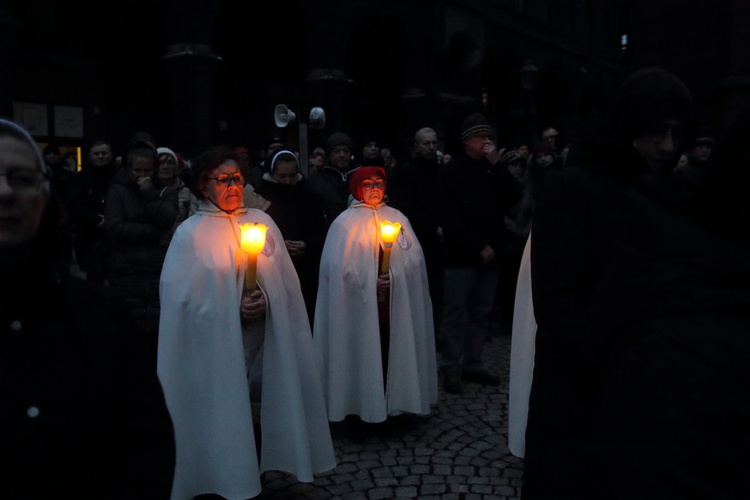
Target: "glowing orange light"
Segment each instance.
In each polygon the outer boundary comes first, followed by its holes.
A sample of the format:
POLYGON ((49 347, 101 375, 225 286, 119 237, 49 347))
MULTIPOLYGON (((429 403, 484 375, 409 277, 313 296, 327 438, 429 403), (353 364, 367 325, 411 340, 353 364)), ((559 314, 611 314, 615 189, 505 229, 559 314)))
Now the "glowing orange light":
POLYGON ((396 240, 401 230, 401 224, 397 222, 393 223, 386 220, 381 222, 381 238, 384 244, 384 248, 383 259, 381 269, 381 274, 385 274, 389 272, 390 251, 393 244, 396 240))
POLYGON ((265 245, 266 238, 267 226, 260 223, 246 223, 240 225, 241 235, 241 246, 247 255, 247 264, 245 272, 244 291, 249 293, 255 290, 257 279, 257 255, 262 252, 265 245))

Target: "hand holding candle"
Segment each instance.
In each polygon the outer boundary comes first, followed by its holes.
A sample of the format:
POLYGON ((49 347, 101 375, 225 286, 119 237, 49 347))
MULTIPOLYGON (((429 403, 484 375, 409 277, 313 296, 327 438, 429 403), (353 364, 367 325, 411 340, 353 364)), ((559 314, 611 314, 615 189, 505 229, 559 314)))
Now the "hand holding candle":
POLYGON ((243 290, 247 295, 255 290, 257 281, 257 255, 262 252, 265 245, 267 226, 260 223, 248 223, 240 225, 241 233, 241 246, 243 250, 247 255, 247 263, 243 290))
POLYGON ((384 249, 382 265, 380 270, 381 274, 385 274, 389 272, 389 268, 390 254, 393 243, 396 241, 401 229, 401 224, 397 222, 393 223, 386 220, 381 222, 381 238, 384 245, 384 249))

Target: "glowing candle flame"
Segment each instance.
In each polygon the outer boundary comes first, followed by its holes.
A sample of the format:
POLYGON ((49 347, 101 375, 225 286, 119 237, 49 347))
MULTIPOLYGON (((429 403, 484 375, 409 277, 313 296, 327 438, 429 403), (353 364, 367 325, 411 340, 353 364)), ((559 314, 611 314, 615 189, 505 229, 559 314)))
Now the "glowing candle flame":
POLYGON ((250 293, 255 290, 257 279, 257 257, 262 251, 265 246, 267 226, 260 223, 246 223, 240 225, 241 235, 241 247, 247 254, 247 263, 245 273, 245 278, 243 286, 245 293, 250 293))
POLYGON ((248 223, 240 225, 241 233, 241 246, 244 251, 252 255, 257 255, 262 252, 265 245, 266 235, 268 227, 260 223, 248 223))
POLYGON ((389 267, 391 247, 396 240, 401 230, 401 224, 397 222, 395 223, 386 220, 381 222, 381 238, 384 244, 382 263, 380 273, 385 274, 389 272, 389 267))
POLYGON ((386 220, 381 222, 381 237, 384 243, 388 246, 392 245, 396 240, 401 228, 401 224, 397 222, 396 223, 392 223, 386 220))

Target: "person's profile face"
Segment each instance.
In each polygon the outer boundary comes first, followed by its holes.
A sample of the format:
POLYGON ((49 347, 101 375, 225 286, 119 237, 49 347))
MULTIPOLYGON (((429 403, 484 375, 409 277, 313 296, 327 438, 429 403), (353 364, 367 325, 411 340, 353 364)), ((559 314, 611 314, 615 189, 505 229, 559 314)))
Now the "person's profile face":
POLYGON ((436 133, 431 132, 420 135, 415 141, 414 146, 414 153, 418 156, 422 157, 426 159, 431 159, 436 157, 437 153, 438 142, 436 133))
POLYGON ((90 163, 94 166, 106 166, 112 162, 112 151, 109 145, 103 144, 99 145, 93 146, 89 152, 89 157, 90 163))
POLYGON ((0 248, 10 248, 22 246, 28 243, 35 237, 48 201, 48 197, 42 188, 42 178, 36 163, 36 156, 30 145, 23 141, 14 137, 5 136, 0 138, 0 248))

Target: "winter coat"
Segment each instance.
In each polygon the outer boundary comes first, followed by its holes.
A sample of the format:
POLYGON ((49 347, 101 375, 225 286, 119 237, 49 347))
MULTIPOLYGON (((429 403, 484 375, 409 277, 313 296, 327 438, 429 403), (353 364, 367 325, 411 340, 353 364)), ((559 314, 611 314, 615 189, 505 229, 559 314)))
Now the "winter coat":
POLYGON ((317 294, 319 267, 322 250, 328 228, 323 208, 318 199, 306 189, 306 180, 302 179, 294 185, 279 184, 272 180, 269 174, 265 174, 258 194, 270 202, 267 212, 278 226, 285 240, 303 241, 305 245, 305 253, 300 256, 290 256, 299 278, 308 314, 312 322, 314 316, 315 300, 317 294))
POLYGON ((0 450, 4 471, 0 487, 1 498, 167 499, 171 488, 175 456, 173 429, 156 375, 154 362, 125 307, 107 288, 53 273, 38 262, 19 263, 11 268, 6 261, 0 271, 0 408, 0 450))
POLYGON ((115 176, 107 196, 104 226, 110 241, 111 253, 109 264, 109 282, 127 301, 139 327, 147 331, 157 331, 159 315, 159 278, 167 248, 161 242, 163 235, 169 231, 177 217, 177 191, 165 191, 162 198, 155 186, 141 192, 135 181, 131 179, 126 171, 122 170, 115 176))
POLYGON ((476 266, 482 263, 480 252, 487 245, 491 246, 498 256, 503 251, 505 239, 505 213, 507 209, 520 201, 522 194, 521 184, 503 167, 499 164, 493 166, 485 159, 475 160, 462 152, 456 155, 441 177, 441 191, 435 194, 442 199, 440 218, 440 225, 443 230, 443 263, 446 268, 463 268, 476 266))

